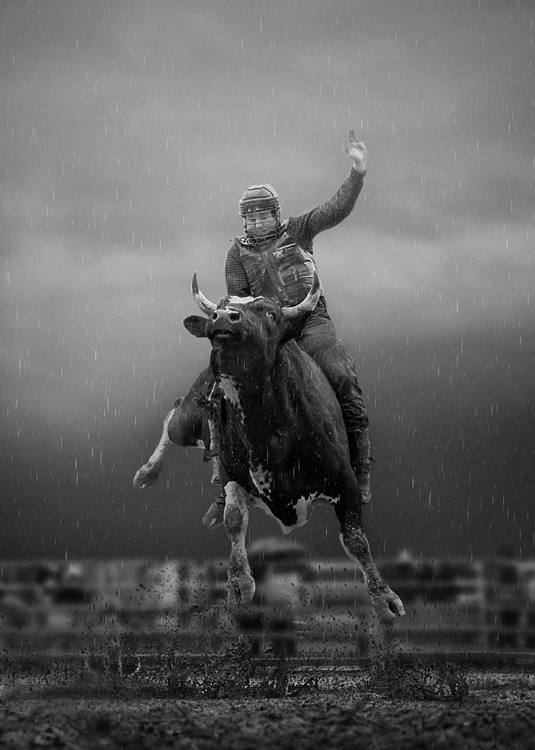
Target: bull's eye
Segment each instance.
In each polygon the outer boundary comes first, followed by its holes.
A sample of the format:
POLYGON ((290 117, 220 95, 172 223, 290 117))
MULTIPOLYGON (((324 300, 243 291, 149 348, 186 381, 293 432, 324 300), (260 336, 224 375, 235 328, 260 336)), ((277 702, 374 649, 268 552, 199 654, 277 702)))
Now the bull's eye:
POLYGON ((276 320, 276 316, 275 313, 271 312, 267 312, 266 314, 268 318, 269 318, 274 321, 276 320))

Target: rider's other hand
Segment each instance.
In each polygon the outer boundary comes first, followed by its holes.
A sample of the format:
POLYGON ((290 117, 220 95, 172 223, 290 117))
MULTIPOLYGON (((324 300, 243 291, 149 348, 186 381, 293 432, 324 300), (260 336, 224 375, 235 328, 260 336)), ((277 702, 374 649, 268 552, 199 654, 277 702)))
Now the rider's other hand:
POLYGON ((346 148, 346 152, 354 162, 355 167, 358 172, 363 172, 366 170, 367 156, 367 148, 363 141, 360 141, 357 137, 354 130, 352 128, 349 133, 349 144, 346 148))

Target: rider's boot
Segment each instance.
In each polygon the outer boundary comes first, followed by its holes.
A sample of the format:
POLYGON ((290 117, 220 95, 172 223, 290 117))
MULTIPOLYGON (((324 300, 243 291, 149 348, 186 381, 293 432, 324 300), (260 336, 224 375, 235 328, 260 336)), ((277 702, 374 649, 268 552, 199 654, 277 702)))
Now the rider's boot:
POLYGON ((203 460, 205 462, 211 462, 211 467, 212 471, 211 478, 211 484, 220 484, 219 460, 219 456, 217 450, 215 451, 208 449, 204 449, 203 460))
MULTIPOLYGON (((216 433, 211 422, 209 422, 210 432, 210 447, 204 451, 204 461, 211 461, 212 469, 211 484, 220 484, 219 444, 216 433)), ((202 519, 203 523, 207 528, 212 529, 216 528, 223 523, 223 516, 225 504, 224 494, 221 494, 215 502, 211 504, 208 510, 202 519)))
POLYGON ((371 498, 371 467, 370 442, 369 429, 366 428, 359 433, 348 433, 351 464, 359 485, 362 505, 370 502, 371 498))
POLYGON ((210 530, 214 529, 223 524, 225 504, 225 498, 223 494, 221 494, 214 503, 212 503, 202 520, 203 524, 210 530))
MULTIPOLYGON (((218 528, 223 522, 223 516, 225 504, 224 494, 221 494, 215 502, 211 504, 208 510, 202 520, 204 525, 211 529, 218 528)), ((217 451, 218 449, 216 445, 215 450, 205 451, 205 460, 211 461, 212 465, 212 472, 211 483, 220 484, 219 461, 219 457, 217 451)))

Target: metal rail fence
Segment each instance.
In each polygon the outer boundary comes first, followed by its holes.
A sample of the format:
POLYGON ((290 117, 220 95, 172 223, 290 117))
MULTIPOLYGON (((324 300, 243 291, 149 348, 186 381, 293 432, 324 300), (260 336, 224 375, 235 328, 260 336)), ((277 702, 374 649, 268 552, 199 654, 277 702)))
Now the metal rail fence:
MULTIPOLYGON (((221 651, 239 632, 247 633, 257 653, 268 651, 317 655, 328 653, 341 658, 357 654, 366 655, 379 629, 360 574, 346 561, 290 559, 280 554, 265 565, 254 602, 232 615, 225 606, 226 561, 218 560, 201 563, 189 560, 31 561, 6 561, 0 564, 0 654, 55 653, 91 653, 111 646, 133 653, 161 653, 166 650, 201 653, 221 651)), ((508 558, 477 561, 417 560, 406 557, 378 563, 389 585, 403 598, 408 613, 387 631, 387 638, 401 649, 434 652, 457 650, 466 652, 535 651, 535 561, 521 561, 508 558)))

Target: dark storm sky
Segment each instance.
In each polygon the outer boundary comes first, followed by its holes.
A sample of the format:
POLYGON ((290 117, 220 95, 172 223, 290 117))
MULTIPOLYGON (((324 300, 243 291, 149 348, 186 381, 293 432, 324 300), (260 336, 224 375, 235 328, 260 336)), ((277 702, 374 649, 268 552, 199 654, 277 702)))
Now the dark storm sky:
MULTIPOLYGON (((364 519, 375 554, 395 554, 404 547, 418 554, 489 555, 510 544, 518 554, 535 556, 534 519, 535 228, 533 178, 535 162, 534 10, 531 2, 411 0, 183 1, 0 1, 1 319, 1 556, 182 556, 224 554, 228 546, 222 530, 207 534, 199 521, 214 492, 198 452, 172 451, 162 483, 142 494, 131 489, 132 476, 157 443, 161 422, 177 394, 184 392, 208 357, 208 345, 187 335, 181 320, 194 311, 189 290, 194 269, 208 297, 223 296, 223 261, 229 238, 241 230, 236 203, 246 185, 269 180, 282 195, 283 216, 300 213, 331 197, 351 166, 342 146, 353 126, 369 147, 368 177, 354 213, 341 226, 317 238, 314 249, 334 321, 355 356, 372 423, 375 456, 374 499, 364 519)), ((295 536, 318 554, 339 554, 335 521, 321 508, 309 527, 295 536)), ((277 529, 255 511, 252 536, 277 529)))

